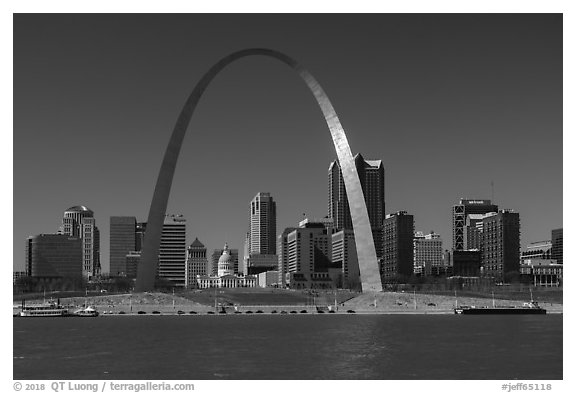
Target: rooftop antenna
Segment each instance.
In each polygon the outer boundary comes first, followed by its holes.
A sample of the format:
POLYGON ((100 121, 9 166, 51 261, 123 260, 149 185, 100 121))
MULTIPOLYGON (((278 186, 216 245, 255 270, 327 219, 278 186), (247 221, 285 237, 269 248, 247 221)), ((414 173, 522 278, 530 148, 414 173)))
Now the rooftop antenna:
POLYGON ((493 204, 494 202, 494 182, 495 181, 491 180, 491 200, 493 204))

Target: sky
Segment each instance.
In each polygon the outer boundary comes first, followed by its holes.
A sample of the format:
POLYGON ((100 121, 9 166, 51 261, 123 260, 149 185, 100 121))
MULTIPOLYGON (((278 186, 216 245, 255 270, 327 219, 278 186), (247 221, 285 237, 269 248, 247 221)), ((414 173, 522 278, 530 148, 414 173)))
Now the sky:
MULTIPOLYGON (((296 59, 314 75, 329 96, 345 130, 353 153, 360 153, 367 159, 382 159, 386 174, 386 214, 402 210, 414 215, 416 230, 440 233, 446 249, 452 246, 451 208, 460 198, 491 199, 501 207, 519 212, 521 221, 521 244, 550 239, 550 230, 562 227, 563 21, 561 14, 167 14, 15 14, 13 23, 13 269, 23 270, 27 236, 58 231, 65 209, 80 204, 92 209, 101 232, 101 261, 104 272, 109 270, 109 216, 128 215, 145 222, 164 151, 178 115, 193 86, 216 61, 234 51, 254 47, 274 48, 296 59)), ((337 157, 324 119, 307 87, 290 68, 273 59, 252 57, 235 62, 217 76, 205 92, 192 119, 179 158, 167 211, 187 218, 187 243, 198 237, 210 250, 225 245, 242 250, 249 221, 249 202, 257 192, 270 192, 277 203, 277 232, 297 224, 304 215, 321 218, 327 214, 328 165, 337 157)))

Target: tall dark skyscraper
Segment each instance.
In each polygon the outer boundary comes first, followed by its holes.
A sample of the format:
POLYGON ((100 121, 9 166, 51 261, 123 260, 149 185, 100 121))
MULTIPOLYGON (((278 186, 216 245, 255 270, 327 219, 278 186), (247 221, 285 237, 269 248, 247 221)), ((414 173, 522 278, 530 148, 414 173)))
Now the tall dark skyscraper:
POLYGON ((558 264, 563 264, 563 228, 558 228, 560 229, 555 229, 551 231, 552 245, 552 259, 556 259, 558 264))
MULTIPOLYGON (((360 180, 365 199, 371 226, 373 228, 381 226, 385 217, 385 198, 384 175, 384 168, 381 160, 365 160, 361 154, 357 154, 353 157, 360 180)), ((329 188, 328 207, 328 217, 333 219, 334 225, 338 230, 345 229, 353 229, 344 183, 340 166, 337 160, 330 164, 328 171, 329 188)))
POLYGON ((461 199, 459 205, 454 205, 452 209, 453 221, 453 250, 460 250, 477 248, 478 242, 477 243, 478 234, 476 227, 476 223, 482 220, 481 215, 493 212, 498 212, 498 206, 492 204, 491 200, 467 199, 461 199))
POLYGON ((270 193, 260 192, 250 202, 250 241, 249 254, 276 254, 276 204, 270 193))
MULTIPOLYGON (((365 200, 377 255, 381 258, 382 250, 382 227, 385 216, 385 178, 384 167, 381 160, 365 160, 361 154, 355 154, 354 160, 362 188, 365 200)), ((328 171, 328 178, 329 182, 328 191, 328 217, 333 219, 334 225, 337 230, 349 229, 353 229, 348 202, 341 169, 337 160, 330 164, 328 171)))
POLYGON ((408 214, 404 210, 399 212, 387 215, 384 221, 383 232, 383 252, 380 269, 383 282, 392 282, 398 277, 406 277, 413 274, 414 258, 414 247, 413 243, 414 237, 414 216, 408 214))
POLYGON ((136 251, 136 218, 129 216, 112 216, 110 219, 110 276, 120 276, 127 275, 126 256, 132 251, 136 251))
POLYGON ((180 215, 166 215, 164 220, 162 232, 161 241, 158 258, 158 265, 157 276, 162 279, 169 280, 176 286, 185 287, 186 259, 186 219, 180 215))
POLYGON ((100 258, 100 236, 99 231, 96 225, 93 211, 84 206, 74 206, 65 211, 61 226, 59 232, 64 235, 78 237, 82 240, 82 263, 83 275, 88 279, 101 273, 100 258))
POLYGON ((508 210, 502 210, 497 213, 493 213, 487 214, 483 220, 483 238, 482 261, 484 275, 494 277, 498 280, 506 280, 506 273, 519 273, 520 255, 520 219, 518 213, 508 210))

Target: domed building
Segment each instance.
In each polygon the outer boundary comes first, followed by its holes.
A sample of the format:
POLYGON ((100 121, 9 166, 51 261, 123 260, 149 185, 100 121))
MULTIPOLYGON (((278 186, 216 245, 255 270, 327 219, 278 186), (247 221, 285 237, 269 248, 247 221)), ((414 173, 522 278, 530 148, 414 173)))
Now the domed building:
POLYGON ((220 277, 228 275, 234 275, 235 271, 234 270, 235 265, 229 250, 227 242, 224 247, 223 252, 218 261, 218 276, 220 277))
POLYGON ((257 276, 247 276, 235 274, 237 269, 236 263, 237 259, 232 256, 227 243, 226 243, 218 260, 217 269, 217 275, 210 276, 206 275, 203 276, 199 275, 196 277, 197 287, 201 289, 210 288, 227 288, 250 287, 257 287, 257 276))

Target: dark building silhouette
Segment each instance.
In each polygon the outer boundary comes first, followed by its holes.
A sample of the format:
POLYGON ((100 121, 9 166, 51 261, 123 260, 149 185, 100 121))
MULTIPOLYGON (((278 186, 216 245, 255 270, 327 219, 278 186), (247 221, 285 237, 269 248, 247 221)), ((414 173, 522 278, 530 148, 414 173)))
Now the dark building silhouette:
POLYGON ((552 243, 552 259, 556 259, 558 264, 563 264, 563 228, 558 228, 560 229, 555 229, 551 231, 552 243))
POLYGON ((380 268, 382 279, 384 283, 388 283, 413 275, 414 255, 413 241, 414 237, 414 217, 405 211, 400 211, 395 213, 387 215, 384 221, 383 232, 383 250, 380 268))
POLYGON ((483 221, 483 237, 482 266, 484 275, 493 277, 501 281, 508 281, 507 274, 519 273, 520 269, 520 221, 519 214, 510 210, 502 210, 497 213, 493 213, 487 214, 483 221))
POLYGON ((471 277, 479 277, 481 272, 481 267, 482 255, 480 250, 454 250, 452 253, 452 263, 453 265, 452 270, 454 276, 471 277))
MULTIPOLYGON (((385 216, 385 171, 381 160, 365 160, 361 154, 354 155, 354 161, 361 185, 367 209, 377 256, 381 258, 382 246, 381 240, 382 236, 382 226, 385 216)), ((328 199, 328 217, 333 220, 334 226, 337 230, 349 229, 353 229, 349 206, 343 177, 339 162, 336 160, 330 164, 328 171, 329 186, 328 187, 329 194, 328 199)))
POLYGON ((185 286, 186 279, 185 275, 186 271, 186 219, 181 215, 166 215, 164 221, 158 258, 158 263, 157 276, 161 279, 170 281, 174 286, 183 287, 185 286))
POLYGON ((498 212, 498 206, 492 204, 491 200, 471 199, 461 199, 458 205, 454 205, 452 209, 453 221, 453 250, 461 250, 479 248, 479 233, 475 223, 482 221, 481 215, 493 212, 498 212))
POLYGON ((82 241, 79 237, 60 234, 42 234, 29 237, 26 242, 26 271, 27 275, 32 277, 53 278, 78 278, 82 277, 83 271, 83 264, 82 241))
POLYGON ((136 218, 131 216, 110 216, 110 276, 127 276, 128 271, 127 266, 127 256, 130 252, 138 250, 136 246, 136 218))

